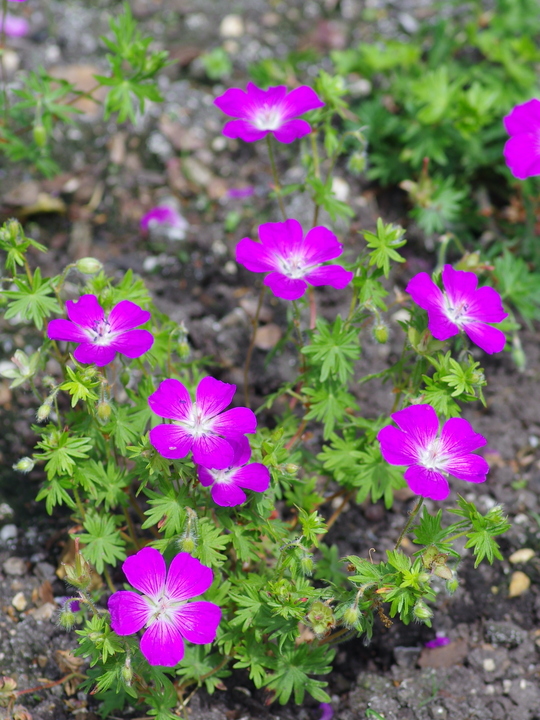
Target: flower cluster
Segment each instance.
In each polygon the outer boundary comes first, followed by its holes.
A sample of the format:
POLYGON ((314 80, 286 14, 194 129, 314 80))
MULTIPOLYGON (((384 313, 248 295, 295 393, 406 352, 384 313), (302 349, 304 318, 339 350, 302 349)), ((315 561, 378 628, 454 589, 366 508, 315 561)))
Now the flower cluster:
POLYGON ((523 179, 540 174, 540 100, 532 99, 524 103, 516 106, 503 120, 504 126, 510 137, 504 148, 504 156, 509 169, 516 178, 523 179))
POLYGON ((184 639, 196 644, 206 644, 214 641, 221 616, 221 609, 213 603, 205 601, 186 602, 208 591, 213 581, 212 570, 186 552, 175 556, 167 572, 163 556, 155 549, 145 548, 125 560, 123 570, 130 584, 143 594, 127 591, 116 591, 108 600, 112 629, 120 636, 132 635, 146 628, 140 642, 140 650, 151 665, 173 667, 181 661, 184 655, 184 639))

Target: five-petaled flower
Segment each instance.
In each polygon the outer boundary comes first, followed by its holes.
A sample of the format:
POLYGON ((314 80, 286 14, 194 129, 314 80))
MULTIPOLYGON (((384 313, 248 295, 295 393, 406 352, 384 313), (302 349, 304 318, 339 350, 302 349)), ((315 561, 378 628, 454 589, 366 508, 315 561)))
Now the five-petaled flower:
POLYGON ((531 176, 540 175, 540 99, 531 99, 525 103, 515 106, 509 114, 503 118, 503 122, 506 130, 510 136, 504 147, 504 155, 507 165, 514 176, 519 179, 525 179, 531 176))
POLYGON ((268 468, 261 463, 247 463, 251 456, 251 450, 248 440, 244 436, 240 436, 236 439, 229 439, 229 443, 232 445, 234 453, 230 466, 225 469, 213 469, 201 466, 197 467, 198 476, 202 485, 206 487, 211 486, 211 496, 215 503, 221 506, 230 507, 242 504, 246 501, 246 495, 242 488, 262 493, 268 489, 270 481, 270 473, 268 468))
POLYGON ((433 407, 425 403, 408 407, 390 415, 399 428, 389 425, 381 429, 377 436, 384 459, 392 465, 408 466, 404 477, 410 488, 416 494, 435 500, 443 500, 449 495, 450 489, 445 475, 449 474, 459 479, 476 483, 484 482, 489 470, 487 460, 471 452, 483 446, 488 442, 482 435, 475 433, 469 422, 461 418, 451 418, 443 426, 439 434, 439 420, 433 407))
POLYGON ((442 341, 456 335, 463 330, 474 343, 489 354, 501 351, 505 344, 505 336, 502 331, 487 324, 502 322, 507 316, 503 308, 500 295, 491 287, 477 288, 478 277, 472 272, 454 270, 450 265, 445 265, 442 273, 443 293, 426 272, 421 272, 411 279, 406 289, 416 303, 427 311, 429 320, 428 327, 434 337, 442 341))
POLYGON ((186 552, 174 556, 167 574, 164 558, 156 549, 144 548, 124 561, 123 569, 129 583, 143 594, 139 594, 132 591, 118 591, 109 597, 108 606, 111 616, 111 626, 114 632, 121 636, 132 635, 146 627, 140 642, 140 650, 150 664, 169 667, 177 665, 184 656, 184 639, 196 644, 206 644, 214 641, 221 616, 221 609, 215 604, 205 601, 186 602, 206 592, 213 582, 213 571, 186 552))
POLYGON ((252 83, 248 83, 246 92, 237 88, 232 88, 214 100, 215 105, 226 114, 237 119, 230 121, 224 126, 223 133, 226 137, 239 138, 247 142, 252 142, 264 138, 270 131, 279 142, 290 143, 312 131, 308 122, 296 118, 308 111, 319 108, 325 105, 318 97, 313 89, 307 86, 301 86, 288 93, 286 86, 269 87, 266 91, 258 88, 252 83))
POLYGON ((148 399, 151 408, 158 416, 173 420, 173 424, 161 424, 150 430, 150 442, 162 456, 171 459, 183 458, 192 450, 194 463, 208 467, 222 469, 230 467, 234 457, 234 448, 230 441, 236 439, 246 433, 255 433, 257 424, 256 416, 249 408, 237 407, 223 412, 231 402, 236 389, 235 385, 222 382, 210 377, 205 377, 200 382, 196 390, 196 401, 192 402, 189 392, 181 382, 175 379, 165 379, 148 399))
POLYGON ((323 262, 336 258, 342 254, 343 246, 332 232, 323 226, 316 227, 309 231, 304 239, 301 224, 297 220, 291 219, 285 222, 267 223, 259 226, 260 243, 244 237, 238 244, 236 250, 236 260, 252 272, 269 272, 264 281, 276 296, 288 300, 296 300, 304 294, 308 284, 315 286, 329 285, 342 290, 352 279, 354 275, 339 265, 322 265, 323 262))
POLYGON ((47 330, 49 339, 80 343, 73 353, 75 359, 81 363, 92 363, 100 367, 109 364, 118 352, 130 358, 137 358, 147 352, 153 345, 154 337, 149 331, 135 328, 147 322, 152 315, 129 300, 122 301, 113 307, 107 316, 94 294, 82 295, 77 301, 66 301, 66 309, 69 319, 55 319, 49 322, 47 330))

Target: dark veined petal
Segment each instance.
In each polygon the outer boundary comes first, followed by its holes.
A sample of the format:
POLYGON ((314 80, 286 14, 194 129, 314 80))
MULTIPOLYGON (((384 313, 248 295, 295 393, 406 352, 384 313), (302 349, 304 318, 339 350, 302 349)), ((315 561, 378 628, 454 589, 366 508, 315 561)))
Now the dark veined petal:
POLYGON ((143 596, 131 591, 118 591, 109 597, 108 602, 108 608, 111 615, 111 626, 114 632, 122 636, 130 635, 136 633, 144 627, 150 618, 152 611, 151 607, 147 599, 143 596))
POLYGON ((109 345, 99 345, 92 343, 86 342, 81 344, 74 350, 73 355, 77 362, 85 364, 94 364, 99 367, 106 366, 114 360, 117 351, 109 345))
POLYGON ((185 386, 179 381, 175 379, 167 379, 161 382, 157 390, 149 396, 148 401, 150 407, 155 414, 161 417, 181 421, 185 420, 190 416, 192 405, 192 401, 189 393, 185 386))
POLYGON ((126 559, 123 564, 123 570, 130 584, 138 590, 153 599, 157 599, 162 596, 165 583, 166 571, 166 566, 163 556, 156 549, 146 547, 126 559))
POLYGON ((412 466, 405 471, 404 478, 412 491, 416 494, 434 500, 443 500, 449 495, 450 491, 449 485, 446 479, 441 473, 418 466, 412 466))
POLYGON ((165 586, 165 591, 168 598, 172 600, 182 602, 198 596, 207 591, 213 582, 213 573, 210 567, 204 565, 197 559, 193 557, 188 553, 182 552, 175 556, 170 565, 165 586))
POLYGON ((91 328, 96 324, 104 320, 104 312, 98 301, 96 296, 91 294, 82 295, 77 301, 66 301, 66 309, 69 319, 78 325, 91 328))
POLYGON ((340 256, 343 251, 343 246, 334 233, 324 226, 318 226, 311 229, 306 235, 303 242, 304 256, 307 265, 314 265, 334 259, 340 256))
POLYGON ((439 429, 439 421, 436 413, 433 407, 427 404, 419 404, 410 406, 391 415, 392 418, 400 428, 404 432, 408 434, 414 446, 420 450, 428 447, 437 436, 439 429))
POLYGON ((151 313, 144 310, 134 303, 128 300, 124 300, 115 305, 110 312, 108 318, 112 332, 120 332, 133 329, 147 322, 151 317, 151 313))
POLYGON ((140 646, 140 650, 150 665, 155 666, 173 667, 181 661, 184 655, 184 645, 182 637, 176 625, 163 620, 158 620, 151 624, 148 628, 141 639, 140 646))
POLYGON ((480 434, 475 432, 470 423, 466 420, 462 418, 450 418, 444 425, 441 432, 441 453, 452 458, 456 458, 486 445, 487 441, 485 437, 480 434))
POLYGON ((264 284, 271 289, 275 296, 287 300, 296 300, 303 296, 306 290, 307 286, 306 282, 301 279, 292 279, 280 273, 272 272, 264 280, 264 284))
POLYGON ((204 421, 214 417, 226 408, 231 402, 236 391, 236 385, 223 382, 209 376, 207 376, 200 381, 197 387, 196 394, 196 401, 197 411, 204 421))
POLYGON ((148 351, 152 346, 154 342, 154 336, 148 330, 130 330, 112 339, 110 347, 129 358, 135 358, 139 357, 148 351))
POLYGON ((221 611, 220 607, 211 602, 203 601, 195 601, 182 606, 175 610, 174 617, 174 623, 182 635, 190 642, 197 644, 205 644, 213 642, 215 640, 217 628, 221 619, 221 611))

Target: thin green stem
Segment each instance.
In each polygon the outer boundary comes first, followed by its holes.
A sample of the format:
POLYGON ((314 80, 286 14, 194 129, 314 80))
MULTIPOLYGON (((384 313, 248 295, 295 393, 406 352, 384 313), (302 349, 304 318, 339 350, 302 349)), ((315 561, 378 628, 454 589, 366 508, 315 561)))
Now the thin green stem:
POLYGON ((104 566, 103 574, 105 578, 108 587, 111 591, 112 593, 116 593, 116 589, 112 581, 108 568, 104 566))
POLYGON ((314 330, 316 326, 317 314, 317 310, 315 294, 313 286, 308 286, 308 296, 310 312, 310 322, 309 326, 310 330, 314 330))
POLYGON ((79 513, 80 513, 83 524, 86 516, 86 513, 77 487, 74 486, 73 489, 75 500, 79 513))
POLYGON ((281 193, 281 187, 277 170, 274 153, 272 137, 269 132, 267 135, 267 143, 274 185, 280 209, 284 220, 286 221, 287 217, 281 193))
MULTIPOLYGON (((313 168, 314 174, 317 179, 320 179, 320 163, 317 142, 317 133, 313 131, 310 135, 311 146, 312 150, 313 168)), ((320 206, 315 200, 313 219, 312 224, 314 228, 318 221, 320 206)))
POLYGON ((417 503, 414 508, 411 512, 407 521, 394 547, 394 550, 398 550, 400 546, 403 539, 410 528, 413 522, 416 517, 422 506, 424 501, 424 497, 420 496, 417 503))
POLYGON ((259 318, 262 307, 266 289, 266 285, 263 285, 260 292, 258 302, 255 313, 252 320, 252 332, 250 342, 247 353, 244 368, 244 398, 246 407, 250 408, 249 399, 249 373, 252 356, 255 344, 256 335, 258 327, 259 318))
POLYGON ((2 0, 2 24, 0 37, 0 41, 2 48, 0 59, 2 89, 4 108, 3 107, 4 115, 4 124, 7 130, 9 119, 9 101, 7 87, 7 83, 5 63, 6 35, 5 29, 8 10, 7 0, 2 0))
POLYGON ((135 528, 128 511, 126 507, 123 508, 123 513, 126 520, 128 529, 129 535, 136 549, 138 550, 140 549, 140 545, 136 535, 135 528))

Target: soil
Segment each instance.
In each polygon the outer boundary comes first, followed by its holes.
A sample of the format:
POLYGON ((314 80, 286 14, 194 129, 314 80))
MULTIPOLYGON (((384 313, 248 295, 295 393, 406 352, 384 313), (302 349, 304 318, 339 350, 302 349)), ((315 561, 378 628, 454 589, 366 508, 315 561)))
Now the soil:
MULTIPOLYGON (((213 355, 221 379, 242 385, 241 368, 257 293, 251 276, 233 263, 235 243, 262 222, 278 218, 276 208, 267 197, 270 183, 265 146, 224 140, 221 135, 223 118, 211 101, 224 87, 205 78, 199 55, 225 43, 233 61, 235 83, 245 85, 248 65, 267 56, 283 57, 290 51, 314 46, 322 59, 306 68, 308 76, 327 64, 324 54, 378 33, 405 37, 419 20, 436 14, 430 1, 340 0, 239 0, 217 4, 211 0, 135 0, 130 6, 147 31, 179 61, 160 80, 166 103, 149 106, 134 128, 103 121, 87 102, 77 127, 54 131, 62 177, 40 182, 18 168, 1 167, 3 216, 19 215, 38 189, 64 201, 65 213, 27 217, 27 232, 50 248, 43 271, 52 274, 79 257, 94 256, 105 262, 107 271, 119 276, 130 267, 145 279, 159 307, 186 326, 195 355, 213 355), (150 207, 171 196, 191 225, 183 241, 163 234, 141 235, 137 222, 150 207), (253 196, 243 200, 229 196, 229 190, 253 187, 253 196), (223 224, 236 212, 241 218, 234 231, 226 232, 223 224)), ((427 719, 540 720, 540 353, 537 327, 523 334, 527 368, 519 374, 509 355, 482 359, 488 380, 487 407, 469 406, 464 414, 489 441, 490 474, 486 483, 459 489, 483 510, 502 502, 513 526, 500 542, 504 560, 475 569, 466 549, 460 570, 460 587, 452 597, 445 594, 442 580, 432 630, 422 625, 378 627, 370 645, 354 639, 339 646, 332 674, 327 678, 336 720, 422 720, 427 719), (522 572, 532 583, 525 592, 509 598, 509 585, 522 572), (535 556, 522 564, 508 561, 514 550, 532 548, 535 556), (450 637, 451 644, 433 650, 424 646, 437 633, 450 637)), ((4 381, 0 385, 0 571, 0 673, 15 678, 18 690, 31 690, 18 699, 35 720, 67 720, 98 717, 96 703, 68 683, 45 687, 80 668, 72 654, 76 637, 56 625, 60 597, 67 592, 56 573, 70 523, 66 516, 47 517, 34 499, 42 477, 37 469, 22 479, 10 469, 14 461, 32 451, 35 404, 31 394, 10 390, 4 381)), ((8 41, 22 68, 44 67, 81 84, 104 67, 104 56, 95 38, 106 31, 106 11, 118 3, 49 2, 28 1, 17 10, 30 19, 31 35, 8 41)), ((201 691, 191 700, 188 717, 195 720, 316 720, 323 711, 311 700, 302 707, 267 705, 267 695, 255 689, 244 674, 235 672, 211 698, 201 691)), ((400 492, 390 512, 380 504, 350 505, 326 538, 340 553, 381 558, 394 542, 413 500, 400 492)), ((376 188, 338 168, 356 217, 336 228, 350 254, 359 246, 358 228, 371 229, 377 218, 408 224, 402 194, 376 188)), ((256 349, 251 374, 256 401, 292 376, 295 358, 287 349, 267 364, 267 350, 256 349)), ((378 372, 393 358, 401 333, 395 315, 390 317, 391 341, 379 346, 366 331, 359 372, 378 372)), ((407 263, 393 277, 388 289, 403 288, 410 276, 434 263, 411 226, 407 263)), ((375 382, 357 387, 359 403, 369 417, 389 413, 393 399, 388 386, 375 382)), ((38 339, 2 325, 0 345, 8 359, 17 347, 32 348, 38 339)), ((268 299, 261 317, 270 334, 286 323, 284 304, 268 299)), ((320 312, 331 317, 348 306, 343 293, 322 291, 320 312)), ((292 148, 283 151, 280 162, 289 182, 302 175, 292 148)), ((302 197, 288 202, 289 215, 309 224, 309 203, 302 197)), ((70 278, 72 294, 77 294, 76 277, 70 278)), ((455 490, 443 507, 455 503, 455 490)))

